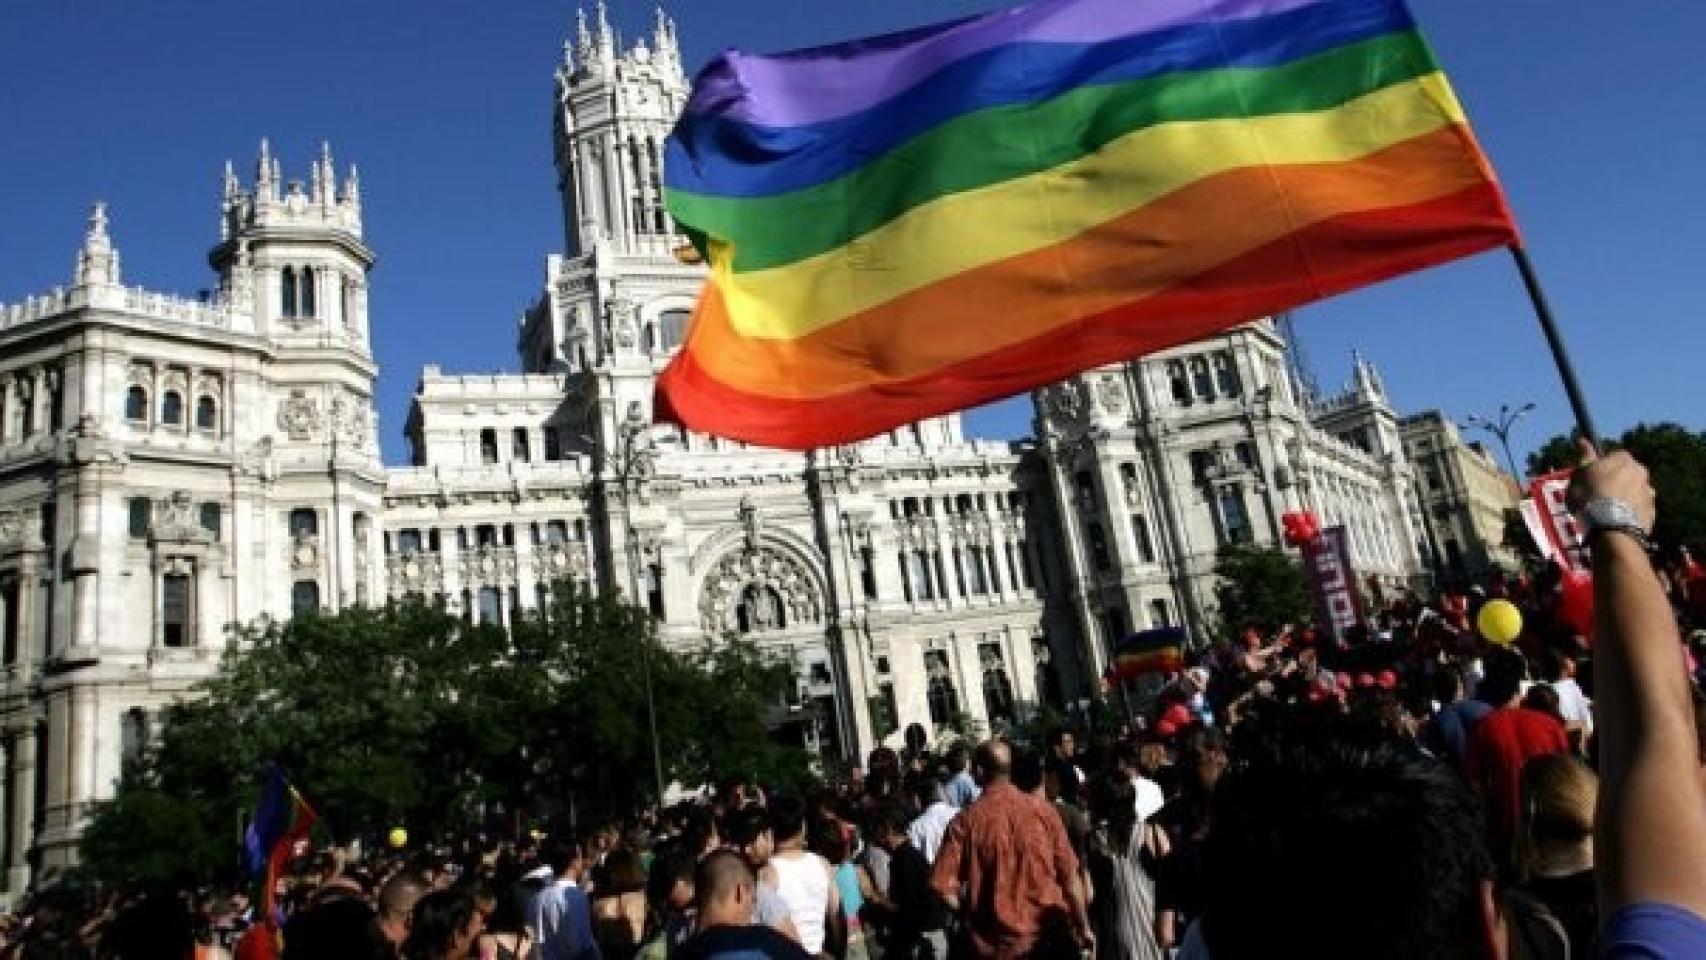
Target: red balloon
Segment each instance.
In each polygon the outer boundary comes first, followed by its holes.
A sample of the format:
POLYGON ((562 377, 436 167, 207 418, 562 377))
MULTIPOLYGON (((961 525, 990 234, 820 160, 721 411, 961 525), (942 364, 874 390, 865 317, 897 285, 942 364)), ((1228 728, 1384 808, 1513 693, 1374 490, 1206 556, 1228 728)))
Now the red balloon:
POLYGON ((1559 617, 1576 632, 1591 643, 1592 639, 1594 613, 1593 580, 1591 572, 1569 569, 1563 571, 1560 584, 1559 617))
POLYGON ((1380 671, 1377 677, 1377 683, 1383 689, 1389 691, 1395 690, 1398 685, 1398 678, 1396 672, 1390 669, 1380 671))

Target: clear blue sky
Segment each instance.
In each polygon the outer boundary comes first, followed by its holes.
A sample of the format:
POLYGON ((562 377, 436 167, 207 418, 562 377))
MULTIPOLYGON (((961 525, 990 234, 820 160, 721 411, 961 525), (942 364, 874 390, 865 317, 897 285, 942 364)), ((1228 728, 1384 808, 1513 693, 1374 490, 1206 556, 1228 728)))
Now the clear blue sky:
MULTIPOLYGON (((402 457, 401 426, 420 366, 434 361, 460 371, 514 370, 514 321, 542 284, 544 256, 562 245, 549 138, 552 70, 574 19, 569 0, 302 0, 286 5, 169 0, 9 0, 0 6, 0 303, 67 281, 90 200, 109 200, 127 282, 190 293, 211 284, 204 253, 216 238, 220 168, 229 156, 248 181, 258 138, 269 135, 290 176, 300 177, 322 138, 362 168, 369 240, 379 254, 372 297, 383 440, 390 460, 402 457)), ((1706 235, 1706 73, 1706 4, 1673 1, 1637 3, 1432 0, 1416 7, 1504 180, 1566 330, 1602 430, 1614 433, 1639 420, 1672 419, 1706 427, 1698 386, 1706 357, 1706 235)), ((1569 426, 1568 410, 1506 257, 1492 254, 1311 307, 1299 315, 1306 347, 1324 385, 1342 381, 1353 345, 1379 363, 1401 410, 1440 406, 1455 415, 1533 399, 1540 409, 1515 438, 1524 448, 1569 426)), ((841 4, 785 0, 677 0, 672 6, 692 66, 723 45, 770 51, 926 22, 998 5, 987 0, 870 0, 841 4)), ((973 414, 971 429, 985 435, 1014 436, 1028 429, 1028 406, 1011 401, 973 414)), ((618 0, 612 16, 630 36, 650 24, 650 3, 618 0)))

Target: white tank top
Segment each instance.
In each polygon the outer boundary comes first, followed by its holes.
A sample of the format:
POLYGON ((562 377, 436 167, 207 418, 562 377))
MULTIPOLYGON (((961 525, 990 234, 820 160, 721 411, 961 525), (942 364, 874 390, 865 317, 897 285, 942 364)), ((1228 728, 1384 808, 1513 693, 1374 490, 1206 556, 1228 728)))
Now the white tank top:
POLYGON ((808 954, 816 955, 822 953, 825 936, 825 919, 831 882, 827 861, 814 853, 806 852, 799 856, 772 856, 769 862, 777 875, 777 890, 800 937, 801 945, 808 954))

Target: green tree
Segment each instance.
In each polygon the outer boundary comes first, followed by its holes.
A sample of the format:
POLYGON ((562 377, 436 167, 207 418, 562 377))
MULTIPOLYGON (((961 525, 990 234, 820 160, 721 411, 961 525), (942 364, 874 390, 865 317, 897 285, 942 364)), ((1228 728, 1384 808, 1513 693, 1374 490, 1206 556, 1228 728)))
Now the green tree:
POLYGON ((1286 623, 1300 622, 1310 616, 1311 604, 1304 572, 1298 560, 1278 549, 1243 545, 1230 545, 1220 550, 1215 567, 1218 583, 1215 589, 1222 639, 1231 639, 1251 625, 1269 632, 1286 623))
POLYGON ((116 881, 213 877, 234 863, 237 831, 255 802, 262 763, 277 761, 320 814, 322 827, 337 839, 376 836, 399 824, 423 840, 468 828, 496 809, 535 819, 626 814, 655 791, 645 683, 649 675, 656 708, 658 745, 667 778, 694 785, 733 773, 798 784, 809 768, 802 748, 776 742, 770 728, 794 683, 789 666, 747 641, 725 640, 682 651, 660 643, 650 616, 618 599, 564 585, 540 614, 508 630, 469 624, 438 607, 415 601, 235 629, 217 673, 188 699, 168 709, 161 735, 123 780, 116 797, 96 812, 84 853, 92 874, 116 881))
POLYGON ((205 800, 171 796, 154 786, 134 781, 122 784, 115 799, 105 804, 86 830, 80 843, 83 863, 98 879, 132 888, 158 884, 191 888, 212 879, 236 879, 238 872, 235 817, 226 822, 227 831, 220 833, 215 828, 220 821, 216 809, 205 800))
POLYGON ((1553 436, 1527 457, 1527 469, 1529 476, 1536 476, 1559 470, 1572 468, 1581 462, 1578 447, 1579 432, 1573 431, 1569 434, 1553 436))
POLYGON ((1686 545, 1698 546, 1706 542, 1706 435, 1695 433, 1676 423, 1660 423, 1652 425, 1639 424, 1623 435, 1620 446, 1648 467, 1657 499, 1657 522, 1653 536, 1662 545, 1673 548, 1686 545))

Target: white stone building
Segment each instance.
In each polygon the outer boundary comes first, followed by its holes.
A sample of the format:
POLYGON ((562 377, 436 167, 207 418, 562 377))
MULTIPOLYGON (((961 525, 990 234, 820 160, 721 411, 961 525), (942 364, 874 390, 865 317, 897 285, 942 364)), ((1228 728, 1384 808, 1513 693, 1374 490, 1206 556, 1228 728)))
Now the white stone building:
POLYGON ((985 731, 1022 718, 1037 702, 1074 703, 1095 689, 1111 641, 1131 629, 1178 622, 1205 638, 1214 622, 1212 564, 1222 543, 1278 543, 1280 513, 1305 506, 1349 527, 1358 568, 1390 587, 1422 573, 1420 518, 1393 411, 1372 369, 1359 361, 1352 390, 1327 404, 1302 401, 1285 373, 1284 344, 1268 321, 1131 364, 1097 370, 1037 393, 1036 441, 968 440, 957 415, 932 419, 858 444, 801 454, 768 450, 651 425, 652 382, 681 340, 703 273, 675 255, 683 244, 662 208, 660 154, 687 89, 673 24, 661 14, 644 39, 621 51, 601 6, 580 23, 556 76, 555 145, 566 249, 547 258, 544 290, 516 333, 521 374, 476 376, 424 371, 405 427, 411 465, 383 467, 377 443, 360 193, 354 168, 338 178, 328 153, 311 162, 308 181, 287 183, 264 143, 252 186, 227 171, 213 292, 194 301, 123 285, 104 210, 97 207, 69 285, 0 309, 0 615, 5 671, 0 693, 0 869, 11 892, 67 864, 90 804, 111 792, 124 758, 142 745, 159 708, 215 669, 227 624, 413 594, 440 598, 465 617, 502 623, 536 610, 543 590, 566 578, 633 596, 654 612, 665 640, 688 645, 746 633, 797 664, 797 734, 831 755, 857 756, 915 722, 935 731, 963 714, 985 731))

